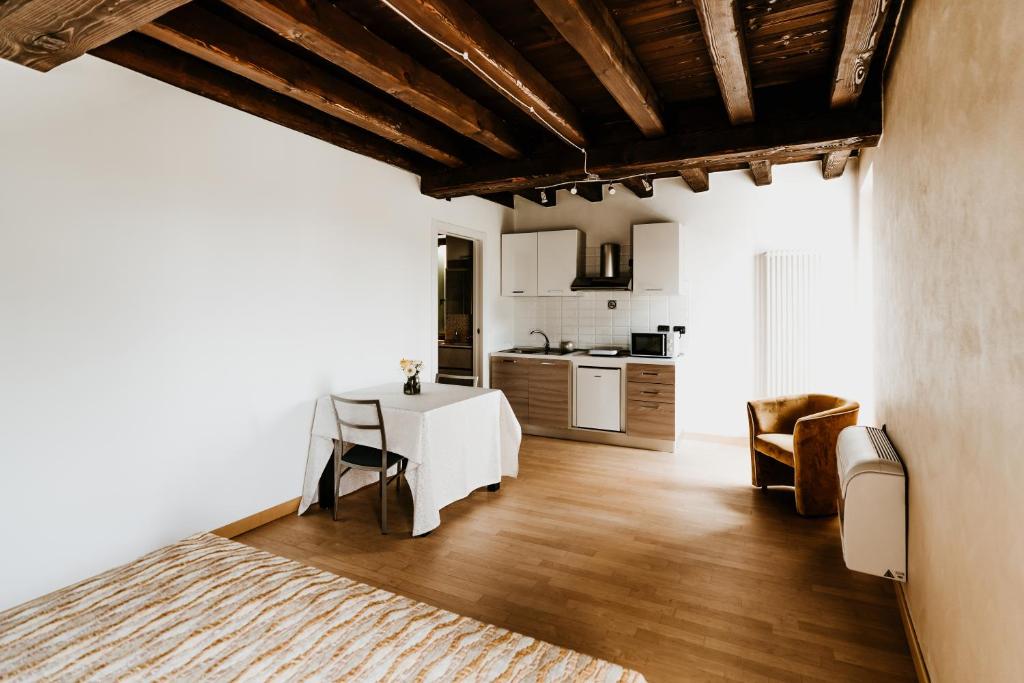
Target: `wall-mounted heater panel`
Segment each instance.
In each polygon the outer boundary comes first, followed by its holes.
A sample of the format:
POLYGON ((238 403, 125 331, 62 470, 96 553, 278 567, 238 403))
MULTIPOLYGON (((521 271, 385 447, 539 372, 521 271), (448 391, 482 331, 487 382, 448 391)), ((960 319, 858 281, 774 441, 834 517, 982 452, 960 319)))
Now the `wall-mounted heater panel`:
POLYGON ((837 461, 841 487, 839 504, 840 526, 844 559, 849 569, 904 582, 906 578, 906 481, 904 468, 892 444, 883 430, 871 427, 854 426, 843 429, 838 438, 837 461))
POLYGON ((820 257, 815 253, 790 251, 770 251, 756 255, 756 384, 759 395, 763 397, 802 393, 816 390, 819 344, 822 321, 820 291, 820 257))

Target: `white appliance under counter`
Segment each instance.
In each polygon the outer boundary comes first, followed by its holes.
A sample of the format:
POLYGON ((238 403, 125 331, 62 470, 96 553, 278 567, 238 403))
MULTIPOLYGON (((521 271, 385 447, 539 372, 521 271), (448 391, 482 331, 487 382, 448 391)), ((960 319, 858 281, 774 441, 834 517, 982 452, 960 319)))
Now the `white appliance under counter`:
POLYGON ((622 397, 623 388, 622 383, 623 369, 619 367, 597 366, 581 363, 575 366, 575 417, 574 426, 583 429, 593 429, 612 432, 623 432, 622 397))

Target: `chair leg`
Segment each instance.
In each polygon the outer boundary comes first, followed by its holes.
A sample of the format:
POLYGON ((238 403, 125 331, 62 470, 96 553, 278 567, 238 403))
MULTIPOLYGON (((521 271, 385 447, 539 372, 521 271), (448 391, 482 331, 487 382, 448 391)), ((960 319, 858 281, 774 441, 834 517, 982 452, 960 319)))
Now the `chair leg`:
POLYGON ((381 515, 381 530, 382 534, 387 534, 387 489, 386 485, 387 479, 386 471, 382 471, 380 475, 380 483, 381 515))
POLYGON ((332 455, 333 461, 333 484, 332 517, 333 521, 338 521, 339 496, 341 472, 340 471, 340 458, 338 454, 338 445, 336 444, 332 455))

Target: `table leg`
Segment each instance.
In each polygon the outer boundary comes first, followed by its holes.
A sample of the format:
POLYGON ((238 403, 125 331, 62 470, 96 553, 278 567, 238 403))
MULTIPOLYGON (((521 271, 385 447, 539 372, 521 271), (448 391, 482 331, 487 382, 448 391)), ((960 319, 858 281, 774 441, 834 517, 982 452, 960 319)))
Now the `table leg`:
POLYGON ((491 484, 487 486, 487 491, 490 492, 497 492, 500 488, 501 485, 499 481, 499 483, 491 484))
POLYGON ((332 509, 334 492, 334 459, 333 455, 328 461, 326 466, 319 479, 318 488, 319 509, 332 509))

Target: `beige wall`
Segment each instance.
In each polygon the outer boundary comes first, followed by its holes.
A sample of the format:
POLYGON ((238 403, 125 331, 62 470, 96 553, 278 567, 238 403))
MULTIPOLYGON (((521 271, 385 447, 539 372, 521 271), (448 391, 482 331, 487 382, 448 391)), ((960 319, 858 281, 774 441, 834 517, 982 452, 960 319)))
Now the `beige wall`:
POLYGON ((875 250, 876 382, 878 419, 886 424, 909 470, 909 601, 933 681, 1019 681, 1024 667, 1024 422, 1024 194, 1021 184, 1024 154, 1024 7, 1019 0, 962 2, 914 1, 895 58, 886 97, 885 133, 880 149, 866 156, 861 173, 873 173, 875 250))

